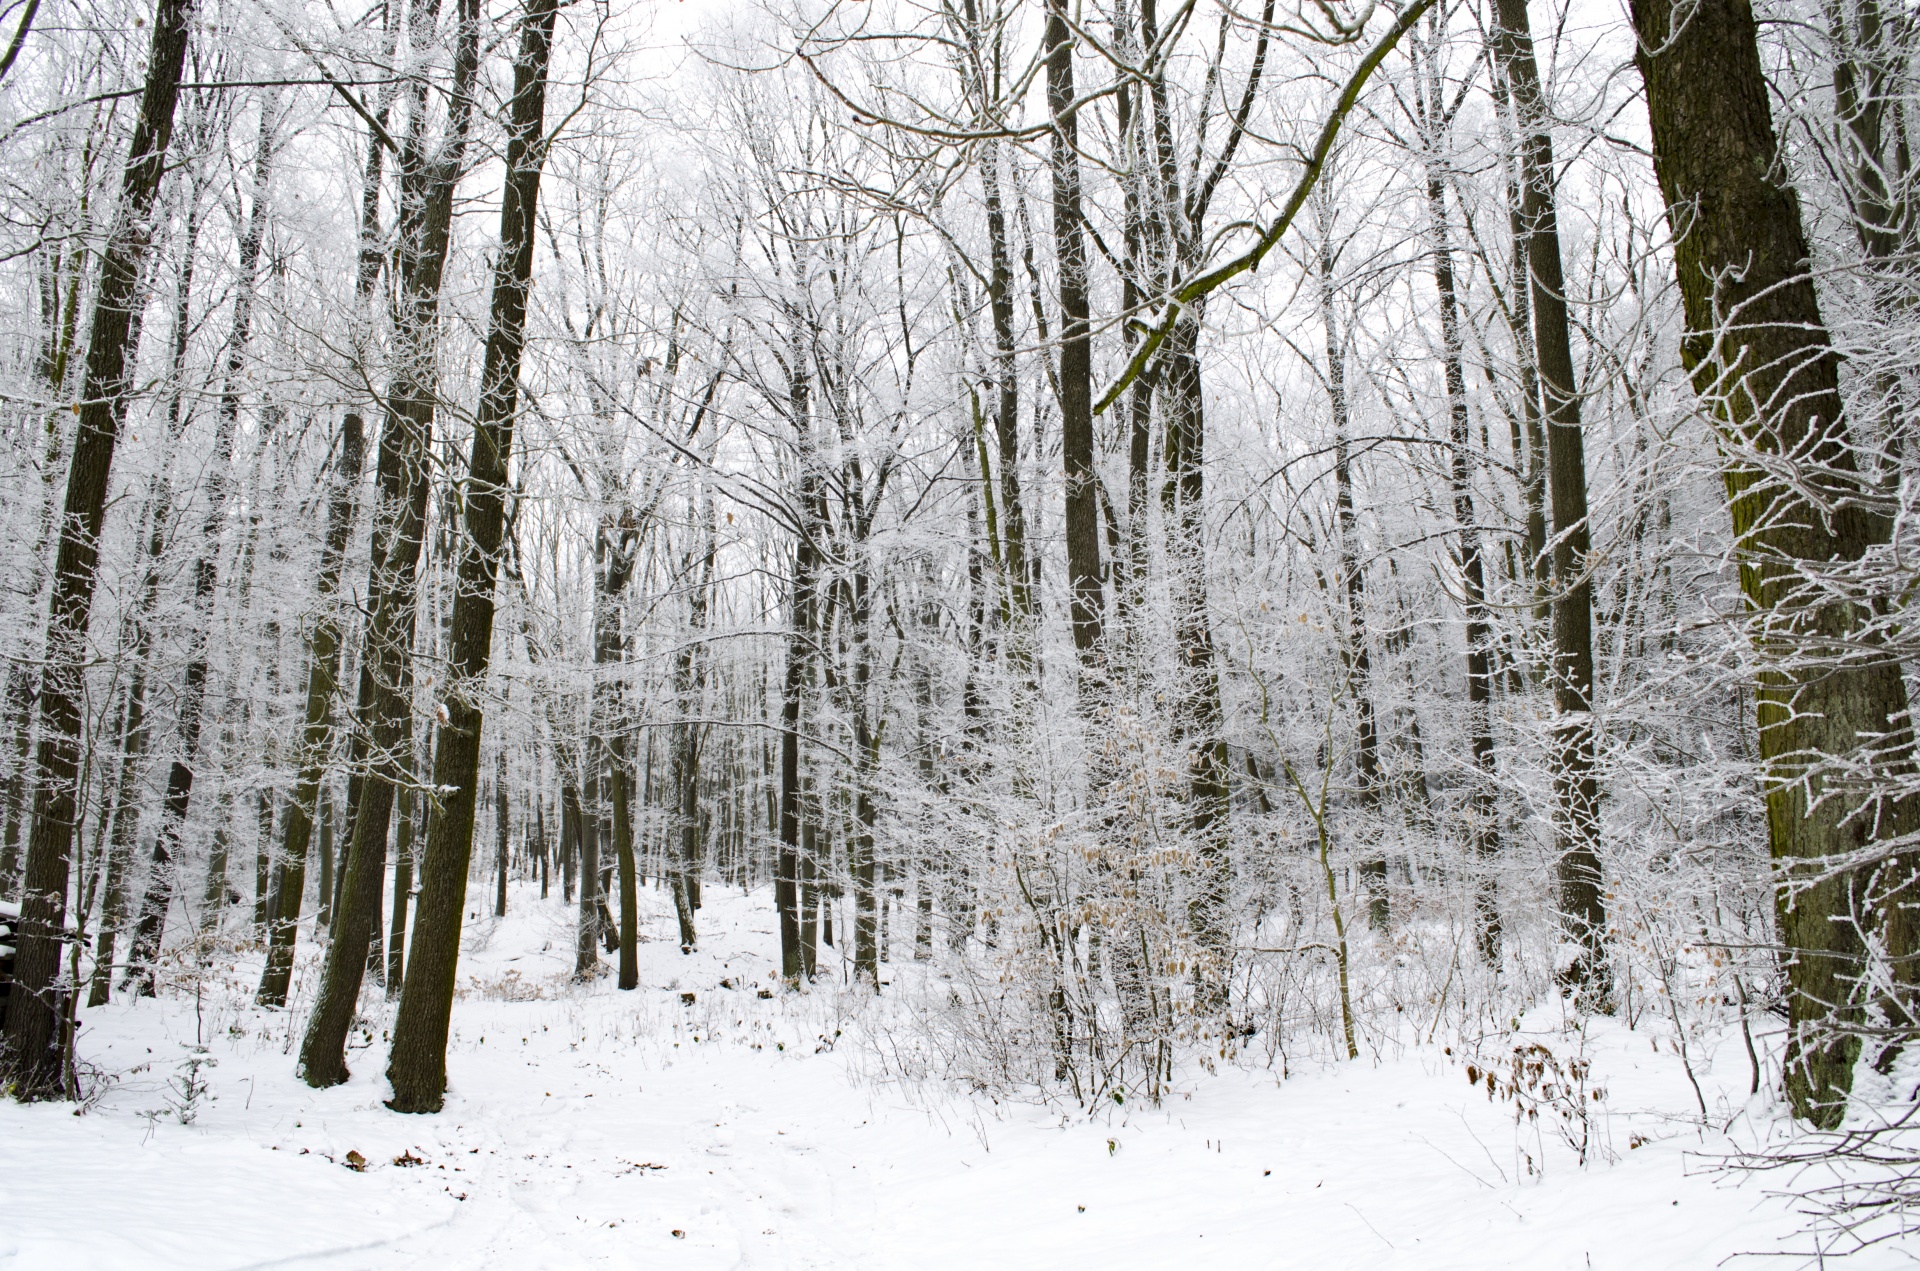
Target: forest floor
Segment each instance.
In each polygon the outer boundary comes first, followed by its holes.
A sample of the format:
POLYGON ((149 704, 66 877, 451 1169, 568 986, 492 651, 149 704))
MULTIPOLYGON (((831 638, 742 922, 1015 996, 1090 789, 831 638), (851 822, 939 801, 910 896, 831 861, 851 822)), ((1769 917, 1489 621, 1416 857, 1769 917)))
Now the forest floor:
MULTIPOLYGON (((1665 1033, 1647 1021, 1589 1029, 1583 1047, 1607 1096, 1592 1121, 1593 1159, 1582 1168, 1550 1113, 1516 1124, 1513 1104, 1468 1084, 1462 1060, 1437 1044, 1394 1047, 1354 1063, 1296 1059, 1284 1082, 1254 1054, 1186 1080, 1163 1107, 1114 1108, 1099 1115, 882 1077, 872 1041, 915 1010, 920 968, 897 963, 881 1002, 860 1007, 835 990, 772 995, 777 948, 768 896, 709 891, 700 953, 679 954, 666 895, 649 889, 639 991, 570 986, 571 914, 516 885, 507 919, 470 921, 449 1063, 452 1089, 441 1116, 403 1117, 383 1108, 383 1044, 364 1034, 346 1086, 314 1092, 292 1075, 305 1002, 279 1013, 250 1006, 258 961, 232 950, 160 998, 87 1011, 80 1049, 104 1090, 83 1116, 68 1105, 0 1106, 0 1266, 26 1268, 448 1267, 895 1268, 1237 1268, 1706 1269, 1760 1254, 1793 1267, 1812 1263, 1786 1175, 1733 1176, 1714 1168, 1731 1150, 1782 1131, 1776 1112, 1747 1096, 1750 1066, 1737 1030, 1691 1057, 1717 1129, 1701 1129, 1695 1095, 1665 1033), (182 1094, 195 1043, 205 1042, 204 1092, 182 1094)), ((1911 1253, 1890 1244, 1846 1261, 1848 1267, 1912 1266, 1911 1253)), ((1563 1053, 1569 1043, 1556 1010, 1521 1027, 1563 1053)))

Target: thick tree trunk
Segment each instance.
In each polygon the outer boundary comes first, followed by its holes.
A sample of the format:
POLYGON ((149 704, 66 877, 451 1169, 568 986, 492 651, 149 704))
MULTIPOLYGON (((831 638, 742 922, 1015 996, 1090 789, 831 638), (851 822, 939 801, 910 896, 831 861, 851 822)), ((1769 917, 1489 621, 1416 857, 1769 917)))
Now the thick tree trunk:
MULTIPOLYGON (((378 904, 394 791, 409 767, 415 586, 429 492, 429 454, 437 397, 435 368, 441 283, 451 238, 453 192, 462 172, 479 51, 479 0, 462 0, 457 11, 453 80, 441 152, 429 162, 424 153, 425 86, 414 87, 413 123, 401 162, 402 188, 399 228, 402 295, 396 333, 397 359, 376 471, 380 496, 367 589, 369 615, 362 657, 363 674, 372 680, 371 709, 361 715, 356 732, 366 739, 367 760, 359 802, 352 810, 341 898, 315 1004, 302 1045, 299 1070, 310 1086, 323 1087, 346 1081, 345 1048, 362 984, 378 904)), ((426 44, 435 12, 416 12, 416 48, 426 44)), ((435 816, 428 847, 457 818, 450 806, 435 816)), ((418 974, 422 941, 417 933, 408 977, 418 974)), ((471 830, 471 780, 465 793, 466 833, 471 830)), ((442 750, 458 724, 440 729, 442 750)), ((432 884, 431 859, 423 867, 423 883, 432 884)), ((445 789, 441 776, 436 754, 435 787, 445 789)), ((428 918, 423 890, 420 925, 428 918)), ((450 693, 444 703, 451 714, 455 705, 450 693)), ((460 884, 464 890, 465 856, 463 851, 460 884)), ((491 585, 487 591, 490 640, 491 585)))
POLYGON ((153 235, 152 205, 165 165, 188 36, 191 5, 185 0, 157 0, 144 89, 123 175, 121 201, 102 264, 55 563, 39 698, 40 734, 34 764, 35 788, 6 1030, 6 1064, 18 1098, 56 1097, 65 1087, 66 1055, 55 1030, 61 1007, 56 996, 73 832, 76 820, 86 645, 110 471, 125 409, 140 275, 153 235))
POLYGON ((1496 0, 1495 56, 1514 103, 1521 130, 1522 213, 1534 324, 1534 342, 1547 420, 1548 496, 1552 519, 1552 682, 1555 696, 1554 781, 1560 814, 1556 826, 1556 871, 1562 928, 1577 953, 1561 977, 1585 1002, 1598 1009, 1611 1010, 1612 976, 1605 946, 1606 915, 1600 855, 1600 794, 1594 769, 1596 740, 1593 717, 1592 589, 1586 566, 1590 544, 1579 389, 1575 381, 1553 185, 1555 171, 1549 121, 1533 50, 1525 0, 1496 0))
POLYGON ((490 663, 496 587, 504 531, 507 488, 532 263, 540 176, 545 154, 544 103, 557 0, 533 0, 523 18, 511 100, 505 184, 488 335, 464 506, 466 532, 458 565, 449 666, 448 721, 438 730, 432 783, 445 799, 430 828, 421 868, 421 888, 406 980, 387 1072, 394 1096, 389 1106, 401 1112, 438 1111, 444 1095, 446 1043, 456 976, 460 926, 470 857, 482 716, 477 703, 490 663))
MULTIPOLYGON (((1858 561, 1889 540, 1889 526, 1866 502, 1838 387, 1838 365, 1808 270, 1809 252, 1795 192, 1778 178, 1778 144, 1748 0, 1701 0, 1678 26, 1672 0, 1633 0, 1657 174, 1670 217, 1687 327, 1681 353, 1702 401, 1726 427, 1724 476, 1743 588, 1751 609, 1763 668, 1757 693, 1758 729, 1791 1018, 1785 1080, 1795 1114, 1831 1129, 1843 1117, 1859 1042, 1847 1029, 1860 1018, 1866 953, 1860 908, 1878 898, 1913 903, 1910 861, 1896 856, 1887 865, 1901 873, 1878 883, 1906 894, 1870 899, 1865 876, 1844 867, 1849 856, 1920 828, 1917 800, 1851 797, 1828 786, 1835 758, 1869 750, 1883 771, 1911 772, 1914 746, 1903 674, 1861 607, 1832 597, 1817 573, 1858 561)), ((1916 953, 1909 915, 1895 906, 1880 937, 1897 968, 1916 953)))

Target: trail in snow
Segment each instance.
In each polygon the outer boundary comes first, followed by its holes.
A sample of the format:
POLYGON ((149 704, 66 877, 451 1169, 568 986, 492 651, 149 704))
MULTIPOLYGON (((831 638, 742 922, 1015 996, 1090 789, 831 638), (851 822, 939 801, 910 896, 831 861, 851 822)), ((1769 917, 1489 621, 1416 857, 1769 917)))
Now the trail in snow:
MULTIPOLYGON (((639 991, 570 987, 571 912, 517 888, 508 919, 470 921, 444 1113, 404 1117, 384 1109, 380 1035, 357 1035, 351 1082, 331 1091, 309 1091, 291 1072, 305 1007, 262 1013, 248 1003, 258 964, 236 955, 214 962, 199 993, 90 1011, 80 1050, 111 1082, 93 1110, 0 1103, 0 1265, 9 1268, 479 1267, 950 1268, 1442 1268, 1712 1268, 1731 1255, 1805 1249, 1791 1204, 1766 1192, 1785 1178, 1731 1185, 1709 1167, 1733 1142, 1687 1121, 1694 1094, 1658 1032, 1608 1025, 1589 1040, 1596 1081, 1609 1091, 1600 1131, 1618 1159, 1580 1168, 1568 1148, 1468 1083, 1461 1060, 1434 1045, 1385 1059, 1314 1067, 1283 1080, 1251 1063, 1197 1076, 1165 1106, 1100 1116, 874 1080, 836 992, 757 995, 775 983, 776 946, 767 898, 712 890, 701 953, 680 955, 666 898, 651 891, 639 991), (166 1092, 198 1030, 216 1063, 194 1124, 180 1125, 166 1092)), ((1736 1037, 1706 1063, 1702 1084, 1748 1142, 1769 1127, 1744 1113, 1747 1061, 1736 1037)), ((876 1012, 911 1010, 922 968, 902 964, 876 1012)), ((1889 1246, 1848 1262, 1862 1271, 1913 1264, 1906 1251, 1889 1246)))

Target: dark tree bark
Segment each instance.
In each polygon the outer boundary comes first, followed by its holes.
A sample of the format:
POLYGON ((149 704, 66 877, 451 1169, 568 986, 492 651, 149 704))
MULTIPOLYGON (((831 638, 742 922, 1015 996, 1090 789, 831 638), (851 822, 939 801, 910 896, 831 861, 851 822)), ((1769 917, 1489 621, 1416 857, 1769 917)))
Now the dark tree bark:
POLYGON ((1520 123, 1521 209, 1534 322, 1534 343, 1547 421, 1548 497, 1552 519, 1552 681, 1555 699, 1554 780, 1559 808, 1555 846, 1560 918, 1567 939, 1578 951, 1562 980, 1585 1001, 1597 1009, 1611 1010, 1612 975, 1605 947, 1604 879, 1599 855, 1600 794, 1594 768, 1596 742, 1593 721, 1592 589, 1586 566, 1590 543, 1579 391, 1575 380, 1553 184, 1555 169, 1547 111, 1532 47, 1526 0, 1497 0, 1494 50, 1520 123))
POLYGON ((701 866, 702 830, 699 801, 700 756, 705 734, 704 726, 695 721, 706 684, 707 654, 701 645, 709 620, 715 561, 715 542, 709 521, 697 578, 693 576, 693 559, 688 559, 686 572, 690 590, 688 635, 675 657, 673 683, 680 717, 673 729, 672 779, 677 813, 678 842, 671 868, 671 882, 682 953, 692 952, 698 940, 694 913, 699 904, 697 882, 701 866))
POLYGON ((1065 524, 1073 642, 1084 669, 1097 672, 1104 608, 1091 378, 1091 331, 1088 286, 1089 264, 1077 140, 1072 39, 1065 0, 1046 0, 1047 101, 1053 127, 1050 151, 1053 227, 1057 263, 1060 324, 1058 371, 1065 495, 1065 524))
POLYGON ((87 637, 110 470, 125 411, 139 277, 153 238, 153 200, 164 171, 189 31, 189 0, 157 0, 145 84, 123 175, 121 201, 103 260, 95 299, 85 376, 59 534, 39 696, 40 735, 35 758, 34 810, 28 845, 6 1029, 6 1064, 18 1098, 57 1097, 65 1087, 66 1055, 55 1034, 59 1010, 56 993, 77 797, 83 683, 87 637))
POLYGON ((506 177, 488 337, 465 503, 466 533, 459 564, 449 671, 457 691, 447 695, 448 722, 438 731, 433 785, 449 794, 431 826, 421 869, 421 888, 405 988, 396 1021, 388 1071, 396 1112, 437 1112, 444 1098, 446 1042, 456 975, 460 926, 471 847, 473 811, 482 718, 476 701, 490 662, 495 593, 503 536, 508 474, 532 262, 540 175, 545 155, 544 104, 557 0, 532 0, 523 18, 510 109, 506 177))
POLYGON ((809 972, 802 939, 801 886, 801 755, 800 732, 803 702, 812 674, 813 651, 817 642, 817 599, 815 593, 819 554, 816 536, 823 531, 823 518, 814 515, 822 497, 811 444, 810 380, 805 372, 804 349, 796 349, 789 407, 796 436, 796 457, 801 469, 798 508, 800 519, 795 544, 781 719, 779 810, 775 889, 781 941, 782 977, 793 987, 809 972))
MULTIPOLYGON (((507 785, 507 768, 506 751, 504 745, 496 753, 495 797, 496 877, 495 917, 500 918, 505 916, 507 909, 509 850, 509 816, 510 806, 507 785)), ((616 820, 621 816, 621 811, 616 807, 616 820)))
MULTIPOLYGON (((479 0, 460 0, 456 20, 454 66, 445 135, 433 157, 425 155, 425 83, 413 83, 413 120, 401 159, 401 201, 399 222, 400 292, 396 364, 376 470, 379 496, 368 582, 368 617, 361 665, 373 688, 369 708, 357 721, 356 733, 365 739, 366 762, 359 802, 352 808, 341 895, 316 1001, 301 1048, 299 1071, 310 1086, 323 1087, 346 1081, 345 1049, 365 971, 378 904, 394 792, 409 768, 415 585, 429 492, 429 456, 437 396, 435 368, 441 283, 451 238, 453 194, 463 169, 479 53, 479 0)), ((416 48, 424 45, 432 32, 438 10, 416 10, 416 48)), ((417 930, 408 978, 418 974, 422 941, 417 930)), ((455 814, 445 808, 434 819, 431 840, 455 814)), ((471 839, 471 780, 465 791, 466 831, 471 839)), ((423 884, 431 881, 431 860, 422 869, 423 884)), ((441 727, 443 750, 454 726, 441 727)), ((428 918, 424 890, 419 924, 428 918)), ((434 785, 444 790, 437 760, 434 785)), ((487 592, 490 640, 491 585, 487 592)))
MULTIPOLYGON (((603 677, 618 668, 625 655, 622 603, 635 568, 640 526, 632 511, 624 509, 617 522, 611 515, 603 519, 596 538, 597 573, 595 627, 595 664, 602 671, 595 688, 595 731, 588 751, 597 756, 596 775, 611 807, 610 843, 622 901, 616 944, 619 955, 618 986, 625 991, 637 987, 637 889, 631 820, 631 773, 623 683, 603 677)), ((603 912, 600 917, 608 935, 615 935, 603 912)))
MULTIPOLYGON (((331 748, 333 698, 338 679, 342 631, 335 602, 352 527, 365 446, 363 421, 357 413, 343 416, 339 454, 328 504, 325 536, 315 590, 320 607, 307 642, 307 687, 299 772, 296 787, 286 809, 279 882, 270 926, 267 956, 256 1000, 261 1006, 284 1006, 288 992, 296 936, 305 892, 307 851, 315 813, 321 801, 326 759, 331 748)), ((322 910, 329 896, 330 846, 322 853, 322 910)), ((323 829, 323 841, 330 833, 329 825, 323 829)))
MULTIPOLYGON (((1747 0, 1701 0, 1678 26, 1672 0, 1634 0, 1632 7, 1654 141, 1655 170, 1668 210, 1687 328, 1681 351, 1699 397, 1726 428, 1724 479, 1744 594, 1754 615, 1762 671, 1757 692, 1757 718, 1790 1020, 1785 1083, 1795 1114, 1831 1129, 1844 1115, 1859 1040, 1847 1028, 1861 1017, 1866 879, 1843 866, 1849 855, 1920 828, 1917 800, 1852 798, 1827 787, 1832 758, 1868 748, 1889 771, 1912 772, 1914 746, 1903 674, 1860 608, 1832 597, 1808 572, 1853 563, 1889 541, 1889 525, 1862 496, 1870 482, 1856 464, 1838 385, 1838 366, 1808 269, 1809 252, 1795 191, 1782 180, 1768 89, 1758 54, 1754 15, 1747 0)), ((1912 914, 1894 903, 1881 934, 1896 967, 1912 967, 1912 914)), ((1888 865, 1901 875, 1880 884, 1911 907, 1911 861, 1896 855, 1888 865)))

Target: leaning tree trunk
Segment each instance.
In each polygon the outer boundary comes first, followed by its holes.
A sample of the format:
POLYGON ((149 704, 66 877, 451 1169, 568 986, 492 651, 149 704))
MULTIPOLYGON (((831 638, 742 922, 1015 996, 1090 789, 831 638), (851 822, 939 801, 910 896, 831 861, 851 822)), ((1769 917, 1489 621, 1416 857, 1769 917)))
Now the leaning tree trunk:
MULTIPOLYGON (((1835 760, 1867 750, 1883 772, 1911 773, 1914 747, 1902 670, 1861 606, 1835 596, 1818 571, 1842 569, 1889 543, 1890 527, 1863 497, 1871 480, 1858 471, 1838 386, 1838 365, 1807 268, 1809 252, 1795 192, 1778 177, 1778 145, 1748 0, 1700 0, 1677 26, 1673 0, 1633 0, 1657 175, 1669 212, 1687 329, 1681 352, 1700 398, 1723 426, 1724 477, 1743 589, 1753 615, 1761 665, 1757 720, 1788 993, 1787 1089, 1795 1114, 1831 1129, 1844 1115, 1860 1040, 1848 1028, 1860 1019, 1866 949, 1860 905, 1874 901, 1848 857, 1920 829, 1920 800, 1851 795, 1830 785, 1835 760)), ((1895 967, 1913 965, 1912 915, 1892 905, 1880 941, 1895 967)), ((1895 856, 1895 889, 1909 889, 1911 863, 1895 856)))
POLYGON ((52 586, 39 702, 40 736, 35 755, 35 787, 6 1030, 6 1066, 18 1098, 56 1097, 64 1086, 65 1056, 56 1036, 58 975, 77 801, 86 646, 109 476, 125 408, 139 276, 153 238, 153 199, 163 175, 187 43, 191 7, 187 0, 157 0, 142 99, 123 176, 121 202, 103 260, 94 306, 86 371, 72 453, 52 586))
POLYGON ((1498 0, 1494 53, 1520 121, 1522 212, 1534 323, 1534 343, 1547 420, 1548 493, 1552 522, 1554 745, 1554 781, 1560 813, 1556 826, 1556 872, 1564 936, 1579 951, 1561 978, 1579 997, 1599 1009, 1611 1009, 1611 972, 1605 949, 1606 915, 1600 855, 1600 796, 1594 768, 1596 740, 1593 718, 1592 590, 1587 565, 1590 543, 1580 402, 1574 372, 1553 184, 1555 171, 1549 123, 1530 35, 1526 0, 1498 0))
POLYGON ((507 484, 533 249, 539 181, 544 155, 544 99, 557 0, 532 0, 523 22, 512 97, 500 238, 479 410, 471 454, 449 670, 455 690, 445 697, 449 720, 439 731, 434 764, 434 787, 450 792, 431 826, 421 866, 421 886, 405 989, 396 1021, 388 1071, 397 1112, 438 1111, 445 1091, 445 1051, 456 973, 461 915, 470 856, 482 716, 475 701, 490 661, 495 590, 503 536, 507 484))
MULTIPOLYGON (((361 662, 372 683, 372 699, 357 728, 368 744, 359 803, 352 811, 341 896, 315 1005, 302 1045, 299 1068, 309 1086, 324 1087, 346 1081, 345 1049, 365 971, 386 860, 386 842, 395 789, 410 768, 414 597, 429 488, 429 455, 437 395, 434 368, 441 283, 451 238, 453 194, 462 172, 479 51, 479 0, 461 0, 446 137, 431 164, 424 161, 425 87, 414 89, 414 115, 402 168, 400 223, 401 291, 397 360, 376 472, 380 500, 367 588, 369 614, 361 662)), ((432 12, 418 14, 422 35, 431 29, 432 12)), ((450 807, 434 817, 434 834, 452 814, 450 807)), ((466 794, 469 835, 472 783, 466 794)), ((441 729, 442 748, 453 728, 441 729)))

